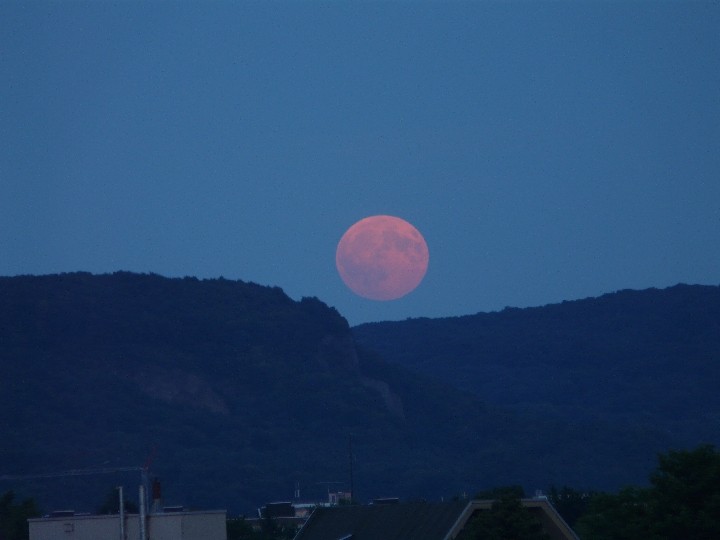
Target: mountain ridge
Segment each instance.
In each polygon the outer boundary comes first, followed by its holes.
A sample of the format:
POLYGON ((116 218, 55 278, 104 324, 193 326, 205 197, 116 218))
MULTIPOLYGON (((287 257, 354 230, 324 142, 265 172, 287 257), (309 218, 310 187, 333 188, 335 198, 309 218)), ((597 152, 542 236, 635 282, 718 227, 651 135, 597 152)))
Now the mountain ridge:
MULTIPOLYGON (((382 496, 437 499, 498 485, 521 484, 528 490, 566 484, 580 488, 611 489, 626 483, 644 482, 657 454, 676 442, 673 437, 650 426, 616 425, 602 418, 573 420, 539 410, 505 407, 457 385, 387 361, 378 349, 364 345, 340 314, 316 298, 291 299, 279 288, 221 279, 205 280, 119 272, 100 275, 84 273, 0 278, 0 433, 0 476, 150 463, 150 473, 163 479, 166 502, 194 507, 226 507, 232 512, 247 512, 271 500, 290 499, 297 483, 307 498, 323 498, 322 482, 337 481, 339 488, 349 488, 349 444, 351 439, 355 493, 360 501, 382 496)), ((38 498, 46 510, 68 507, 89 511, 104 498, 109 486, 137 483, 136 477, 92 477, 4 482, 4 488, 38 498)))
POLYGON ((720 405, 711 383, 720 381, 720 287, 679 284, 665 289, 623 290, 596 297, 528 308, 507 308, 499 312, 438 319, 412 319, 396 322, 368 323, 352 328, 359 343, 377 351, 388 361, 456 385, 491 403, 516 409, 531 407, 570 412, 585 419, 598 415, 645 426, 660 425, 672 432, 680 432, 680 440, 694 441, 704 434, 715 433, 720 405), (696 416, 705 418, 708 422, 698 425, 696 416), (502 390, 498 391, 497 380, 504 383, 502 390))

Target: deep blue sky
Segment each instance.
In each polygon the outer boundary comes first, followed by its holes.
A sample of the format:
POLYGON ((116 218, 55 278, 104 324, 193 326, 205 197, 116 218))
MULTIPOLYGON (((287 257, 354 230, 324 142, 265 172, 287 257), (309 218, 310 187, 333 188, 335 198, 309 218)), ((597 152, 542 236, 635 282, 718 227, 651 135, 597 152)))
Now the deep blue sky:
POLYGON ((151 2, 5 2, 0 3, 0 275, 41 274, 81 270, 99 273, 127 270, 174 276, 223 277, 282 287, 291 297, 316 296, 339 310, 351 322, 456 315, 558 302, 629 288, 665 287, 679 282, 720 284, 720 4, 716 2, 151 2), (335 245, 350 224, 372 214, 392 214, 410 221, 426 236, 431 265, 422 286, 402 300, 380 303, 356 297, 339 279, 334 264, 335 245))

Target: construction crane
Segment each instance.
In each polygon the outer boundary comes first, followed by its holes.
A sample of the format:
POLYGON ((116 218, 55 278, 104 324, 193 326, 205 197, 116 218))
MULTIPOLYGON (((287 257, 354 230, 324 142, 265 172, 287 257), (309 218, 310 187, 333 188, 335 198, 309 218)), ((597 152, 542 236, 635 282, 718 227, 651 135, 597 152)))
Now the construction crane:
POLYGON ((120 473, 125 472, 140 472, 141 478, 141 485, 147 489, 148 483, 148 472, 156 452, 156 447, 153 447, 148 457, 144 466, 126 466, 97 468, 79 469, 74 469, 63 471, 38 474, 22 475, 0 475, 0 481, 11 481, 41 479, 68 477, 72 476, 95 475, 120 473))
POLYGON ((126 467, 116 467, 85 469, 75 469, 57 472, 27 475, 0 475, 0 480, 5 480, 9 481, 37 479, 87 475, 108 474, 123 472, 141 472, 141 480, 145 482, 147 474, 147 468, 138 466, 130 466, 126 467))

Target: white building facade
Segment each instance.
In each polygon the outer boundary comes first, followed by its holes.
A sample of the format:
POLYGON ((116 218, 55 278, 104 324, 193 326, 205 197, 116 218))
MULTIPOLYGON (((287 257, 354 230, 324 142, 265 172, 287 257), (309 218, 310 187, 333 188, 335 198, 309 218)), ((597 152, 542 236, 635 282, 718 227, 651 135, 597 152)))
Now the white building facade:
MULTIPOLYGON (((127 514, 121 527, 120 516, 116 515, 77 515, 58 517, 35 518, 29 520, 29 540, 141 540, 138 514, 127 514)), ((213 511, 181 512, 150 513, 146 517, 146 540, 227 540, 226 517, 226 510, 217 510, 213 511)))

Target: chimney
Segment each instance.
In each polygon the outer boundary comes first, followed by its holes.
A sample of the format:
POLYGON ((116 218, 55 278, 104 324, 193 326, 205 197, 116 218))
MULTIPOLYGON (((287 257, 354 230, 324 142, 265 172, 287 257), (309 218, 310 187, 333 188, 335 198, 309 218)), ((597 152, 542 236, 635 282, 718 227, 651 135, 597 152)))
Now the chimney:
POLYGON ((154 478, 152 482, 151 493, 152 491, 152 498, 151 513, 158 513, 162 511, 162 503, 161 484, 159 478, 154 478))

